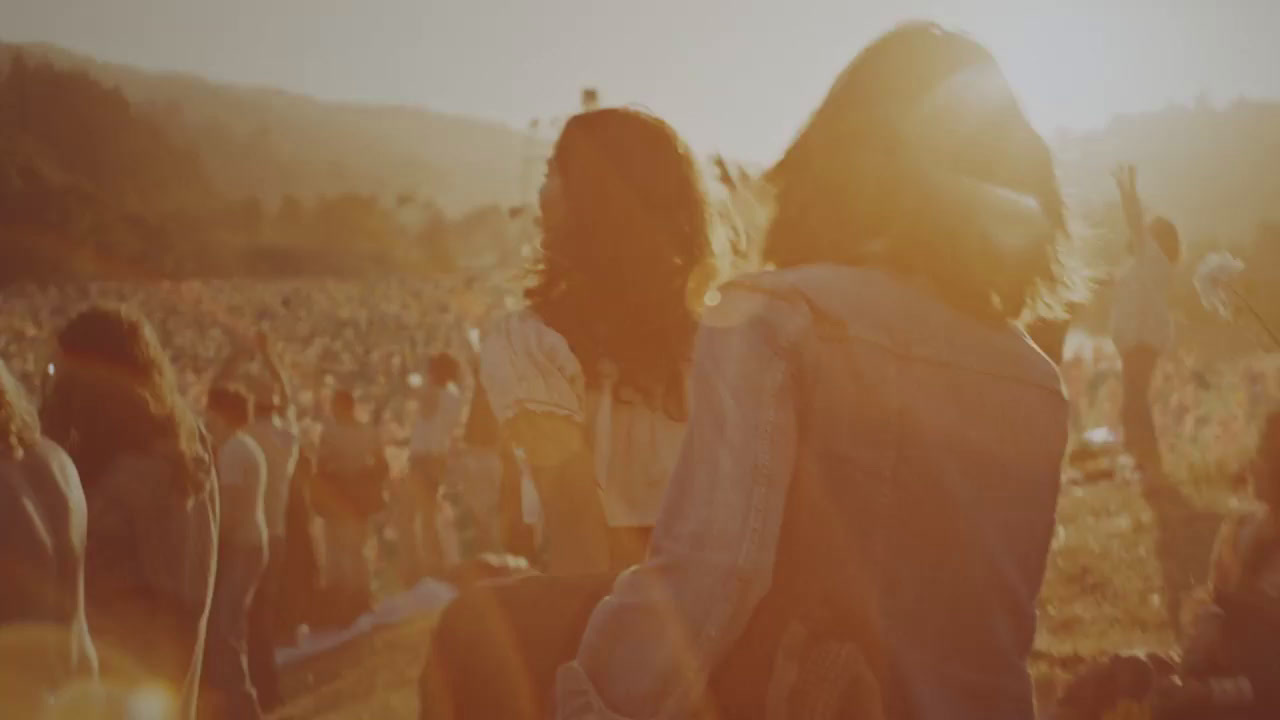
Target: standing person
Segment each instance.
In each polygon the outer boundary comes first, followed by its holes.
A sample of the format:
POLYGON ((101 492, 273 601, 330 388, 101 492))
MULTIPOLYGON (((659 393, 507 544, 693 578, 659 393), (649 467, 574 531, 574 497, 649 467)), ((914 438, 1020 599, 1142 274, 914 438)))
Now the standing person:
POLYGON ((462 429, 466 407, 462 394, 460 365, 453 355, 443 351, 428 360, 426 385, 419 394, 418 415, 411 430, 409 445, 409 475, 407 479, 407 495, 413 507, 405 512, 408 522, 406 542, 406 580, 412 583, 441 569, 440 541, 436 521, 440 488, 449 454, 462 429))
POLYGON ((855 58, 768 177, 778 190, 777 211, 767 234, 763 259, 778 269, 730 283, 703 319, 693 363, 692 416, 645 561, 625 573, 593 611, 575 658, 557 673, 557 718, 686 718, 710 708, 716 717, 892 718, 896 720, 1031 720, 1035 715, 1027 662, 1035 633, 1036 602, 1051 541, 1068 412, 1055 367, 1013 322, 1032 309, 1057 304, 1038 288, 1052 288, 1065 215, 1048 147, 1026 120, 995 59, 977 42, 932 24, 913 22, 881 36, 855 58))
POLYGON ((625 567, 642 559, 683 434, 687 415, 685 370, 691 354, 697 314, 713 268, 708 233, 709 216, 703 185, 689 149, 666 122, 637 110, 610 108, 581 113, 568 121, 554 148, 540 197, 543 236, 534 285, 527 292, 528 309, 501 317, 484 335, 480 361, 481 382, 506 436, 529 459, 545 515, 546 565, 552 573, 596 572, 625 567))
POLYGON ((346 388, 335 391, 331 408, 332 418, 323 428, 318 447, 318 485, 312 492, 318 494, 318 510, 325 521, 326 546, 325 557, 325 589, 334 593, 332 603, 337 614, 334 619, 341 624, 349 622, 372 608, 372 579, 368 548, 370 540, 370 518, 380 510, 385 502, 384 489, 388 472, 385 451, 377 427, 357 420, 354 394, 346 388))
POLYGON ((444 534, 453 548, 448 554, 463 563, 483 554, 497 552, 502 548, 501 504, 503 473, 502 455, 504 446, 497 420, 489 406, 483 387, 478 387, 471 397, 460 439, 444 467, 442 498, 448 503, 452 526, 452 537, 448 528, 444 534))
MULTIPOLYGON (((208 436, 179 394, 173 371, 150 325, 136 311, 122 306, 91 306, 73 317, 57 334, 54 371, 41 410, 41 422, 49 438, 66 448, 79 470, 86 500, 88 521, 85 567, 85 593, 89 625, 99 645, 136 663, 149 677, 132 679, 160 685, 175 695, 178 719, 194 719, 199 696, 206 631, 216 572, 219 506, 216 476, 208 436)), ((118 670, 103 662, 102 673, 108 677, 118 670)))
POLYGON ((279 395, 266 396, 259 394, 254 398, 253 419, 244 430, 260 448, 265 458, 267 475, 264 497, 264 509, 268 538, 268 559, 266 568, 255 592, 249 622, 249 666, 262 712, 270 712, 282 703, 274 658, 274 648, 281 641, 292 642, 291 633, 287 632, 278 602, 284 577, 284 568, 287 551, 287 512, 292 483, 300 451, 301 440, 297 423, 289 407, 279 405, 279 395))
POLYGON ((1116 280, 1112 322, 1112 339, 1121 357, 1123 378, 1122 421, 1126 444, 1146 482, 1158 480, 1163 474, 1160 449, 1152 414, 1150 393, 1152 378, 1160 357, 1171 347, 1173 330, 1169 306, 1169 297, 1174 268, 1180 256, 1180 243, 1176 227, 1164 217, 1157 217, 1146 223, 1137 187, 1136 168, 1124 165, 1114 174, 1130 236, 1131 262, 1116 280))
POLYGON ((84 603, 84 563, 86 536, 86 505, 78 474, 72 461, 62 449, 42 436, 38 416, 20 385, 0 359, 0 575, 6 584, 0 595, 0 635, 30 630, 39 633, 37 647, 23 646, 24 654, 18 658, 0 652, 0 715, 8 717, 34 717, 50 695, 67 685, 76 675, 96 676, 97 656, 87 625, 84 603))
POLYGON ((249 616, 254 594, 267 564, 268 549, 264 498, 267 486, 268 463, 260 447, 245 431, 251 419, 251 399, 241 391, 216 386, 209 393, 207 400, 207 424, 216 453, 220 500, 223 511, 218 548, 219 565, 210 616, 206 652, 206 686, 213 695, 202 703, 204 717, 253 720, 262 716, 255 689, 249 675, 249 616))
POLYGON ((659 118, 636 110, 608 108, 571 117, 555 146, 540 198, 544 238, 534 286, 527 291, 528 309, 500 317, 483 336, 476 405, 486 396, 490 413, 473 410, 468 435, 481 439, 487 415, 529 463, 543 513, 545 567, 549 575, 481 586, 463 594, 444 611, 419 685, 422 718, 544 718, 556 667, 573 656, 585 619, 616 573, 642 560, 680 449, 687 419, 687 369, 701 305, 712 267, 706 196, 691 153, 673 129, 659 118))

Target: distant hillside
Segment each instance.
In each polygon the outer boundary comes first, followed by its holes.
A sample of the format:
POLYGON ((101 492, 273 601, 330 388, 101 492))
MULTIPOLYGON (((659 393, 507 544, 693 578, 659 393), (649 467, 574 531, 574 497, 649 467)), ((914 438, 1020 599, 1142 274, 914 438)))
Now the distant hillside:
POLYGON ((545 157, 548 143, 494 123, 413 108, 328 102, 277 90, 219 84, 194 76, 153 72, 98 61, 49 45, 0 45, 0 69, 16 51, 31 59, 46 58, 57 66, 84 70, 107 86, 117 86, 138 109, 156 121, 176 139, 198 149, 213 185, 230 197, 257 196, 270 205, 288 193, 307 199, 328 194, 354 192, 389 198, 407 194, 429 199, 452 216, 488 204, 517 205, 530 200, 534 189, 520 177, 524 160, 545 157))
MULTIPOLYGON (((0 280, 43 273, 109 274, 140 267, 152 274, 227 272, 291 273, 480 268, 489 262, 517 263, 536 232, 531 216, 509 211, 534 199, 538 169, 550 143, 500 125, 412 108, 327 102, 277 90, 217 84, 204 79, 103 63, 47 45, 0 45, 0 280), (27 80, 14 83, 8 70, 18 52, 27 60, 27 80)), ((1123 260, 1122 227, 1109 172, 1119 161, 1137 164, 1147 207, 1177 222, 1187 247, 1186 280, 1205 251, 1227 246, 1247 257, 1280 257, 1280 137, 1280 104, 1240 101, 1219 109, 1203 104, 1118 117, 1100 131, 1054 138, 1060 176, 1081 236, 1093 239, 1094 261, 1114 265, 1123 260)), ((731 240, 743 256, 751 257, 767 217, 751 205, 750 191, 724 198, 724 180, 742 173, 709 163, 708 172, 723 176, 716 197, 718 215, 739 215, 731 240)), ((1255 261, 1249 269, 1258 287, 1280 287, 1280 270, 1255 261)), ((1105 287, 1093 315, 1105 313, 1105 287)))
POLYGON ((455 272, 517 261, 533 227, 505 221, 518 215, 494 203, 449 216, 430 195, 407 191, 374 193, 345 175, 351 185, 317 186, 311 195, 291 185, 276 203, 243 187, 219 188, 213 168, 239 168, 250 181, 257 166, 267 174, 283 166, 250 150, 210 152, 209 145, 158 119, 156 113, 88 71, 22 53, 0 66, 0 283, 59 278, 147 278, 234 275, 337 275, 455 272))

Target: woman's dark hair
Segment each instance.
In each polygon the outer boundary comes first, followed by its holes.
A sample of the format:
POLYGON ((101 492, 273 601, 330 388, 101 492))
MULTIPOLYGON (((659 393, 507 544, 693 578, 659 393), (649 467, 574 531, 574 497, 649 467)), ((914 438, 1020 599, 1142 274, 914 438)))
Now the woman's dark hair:
POLYGON ((131 307, 96 305, 82 311, 64 326, 55 339, 61 356, 41 409, 41 422, 47 436, 64 447, 74 461, 88 490, 120 455, 167 453, 181 461, 189 491, 200 492, 208 481, 209 460, 198 419, 180 396, 173 370, 150 324, 131 307))
POLYGON ((895 28, 863 50, 839 76, 822 104, 768 177, 776 192, 776 212, 765 241, 764 260, 780 267, 826 262, 880 266, 905 275, 923 277, 946 302, 981 317, 1010 318, 1017 316, 1036 292, 1052 284, 1058 264, 1058 240, 1065 235, 1064 208, 1048 146, 1029 124, 993 57, 975 41, 928 23, 912 23, 895 28), (1010 218, 1017 217, 1028 229, 1010 228, 1010 218))
POLYGON ((564 209, 563 221, 545 223, 536 284, 525 293, 535 314, 564 337, 582 364, 589 383, 596 383, 599 363, 607 359, 619 368, 620 381, 641 387, 663 387, 677 377, 682 363, 691 355, 700 282, 711 266, 709 217, 703 184, 691 152, 671 127, 657 117, 632 109, 612 108, 581 113, 568 120, 549 160, 549 170, 557 176, 564 209))
POLYGON ((0 358, 0 458, 19 458, 39 441, 41 430, 38 416, 25 391, 8 369, 4 361, 0 358))
POLYGON ((206 401, 206 409, 221 418, 231 428, 235 430, 241 429, 250 423, 253 417, 252 400, 250 395, 242 389, 223 386, 217 386, 210 389, 206 401))
POLYGON ((441 352, 432 355, 427 361, 427 375, 432 384, 443 386, 451 382, 459 382, 461 375, 461 367, 459 362, 451 353, 441 352))

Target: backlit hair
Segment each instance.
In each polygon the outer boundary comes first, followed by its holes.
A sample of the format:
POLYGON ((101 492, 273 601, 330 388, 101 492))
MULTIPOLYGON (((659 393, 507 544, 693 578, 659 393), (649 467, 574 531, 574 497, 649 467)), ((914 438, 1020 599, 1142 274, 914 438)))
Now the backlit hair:
POLYGON ((862 51, 838 77, 828 95, 768 177, 776 190, 776 213, 765 240, 764 261, 780 267, 825 262, 877 266, 924 279, 945 302, 976 315, 997 319, 1017 317, 1033 299, 1052 304, 1049 293, 1060 271, 1059 244, 1066 234, 1064 207, 1048 147, 1026 119, 993 56, 975 41, 930 23, 912 23, 895 28, 862 51))
POLYGON ((545 228, 535 285, 525 293, 534 312, 565 338, 584 368, 589 382, 594 382, 600 361, 609 360, 618 367, 621 381, 643 387, 666 387, 691 354, 696 321, 697 286, 710 266, 709 217, 703 183, 691 152, 670 126, 652 115, 630 108, 609 108, 578 114, 568 121, 555 146, 549 165, 559 178, 566 218, 545 228))
POLYGON ((211 459, 204 444, 200 423, 179 393, 173 370, 150 324, 131 307, 98 305, 79 312, 56 336, 61 359, 48 388, 41 412, 41 422, 47 436, 62 446, 74 460, 87 492, 118 457, 127 454, 153 455, 159 452, 179 460, 189 491, 200 492, 209 480, 211 459))

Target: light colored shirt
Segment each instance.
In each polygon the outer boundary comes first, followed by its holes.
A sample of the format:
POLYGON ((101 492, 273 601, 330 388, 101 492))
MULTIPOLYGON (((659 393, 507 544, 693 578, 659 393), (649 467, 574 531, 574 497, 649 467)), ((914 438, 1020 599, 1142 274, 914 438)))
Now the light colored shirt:
POLYGON ((505 423, 523 411, 566 417, 582 425, 591 444, 596 477, 608 524, 612 527, 650 527, 655 523, 683 438, 687 418, 673 417, 629 387, 619 387, 606 370, 600 387, 586 388, 584 371, 564 338, 529 310, 504 316, 486 333, 481 352, 480 376, 498 421, 505 423))
POLYGON ((220 540, 249 548, 261 548, 266 546, 267 535, 264 502, 267 479, 267 462, 263 452, 256 442, 244 431, 237 431, 230 436, 219 449, 216 456, 216 464, 222 513, 220 540))
POLYGON ((300 436, 295 422, 277 418, 258 418, 244 430, 261 448, 266 463, 267 477, 264 502, 265 518, 270 538, 284 538, 286 531, 286 513, 291 482, 300 452, 300 436))
POLYGON ((411 430, 409 447, 411 456, 437 456, 445 454, 450 448, 463 426, 466 407, 460 389, 454 383, 442 387, 434 386, 427 389, 424 395, 424 406, 411 430))
POLYGON ((1144 235, 1137 251, 1128 268, 1115 280, 1112 319, 1112 338, 1117 349, 1122 353, 1139 345, 1146 345, 1158 351, 1166 350, 1172 341, 1172 323, 1169 297, 1174 267, 1159 246, 1144 235))

